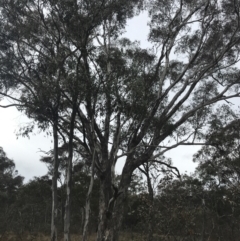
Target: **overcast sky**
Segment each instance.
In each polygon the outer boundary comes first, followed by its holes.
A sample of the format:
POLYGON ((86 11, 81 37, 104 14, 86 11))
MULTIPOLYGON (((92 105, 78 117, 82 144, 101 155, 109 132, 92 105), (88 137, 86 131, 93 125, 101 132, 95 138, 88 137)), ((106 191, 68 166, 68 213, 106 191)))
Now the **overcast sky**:
MULTIPOLYGON (((50 137, 46 137, 44 133, 39 133, 37 129, 34 134, 30 136, 30 139, 21 137, 17 138, 16 134, 20 127, 30 121, 21 113, 14 108, 8 108, 6 109, 0 108, 0 145, 7 154, 7 156, 15 161, 16 167, 20 175, 25 176, 25 183, 35 176, 40 176, 47 173, 47 169, 45 165, 39 161, 41 155, 43 155, 40 150, 49 151, 53 146, 52 142, 50 137)), ((142 48, 148 48, 149 46, 147 40, 148 32, 147 19, 147 13, 144 13, 139 16, 129 21, 124 36, 132 40, 139 40, 142 48)), ((193 172, 196 166, 192 161, 192 155, 200 148, 188 146, 177 148, 168 152, 166 156, 171 157, 174 163, 179 169, 181 173, 188 172, 188 173, 193 172)), ((120 170, 123 163, 119 163, 116 170, 120 170)), ((7 102, 1 101, 2 105, 7 102)))

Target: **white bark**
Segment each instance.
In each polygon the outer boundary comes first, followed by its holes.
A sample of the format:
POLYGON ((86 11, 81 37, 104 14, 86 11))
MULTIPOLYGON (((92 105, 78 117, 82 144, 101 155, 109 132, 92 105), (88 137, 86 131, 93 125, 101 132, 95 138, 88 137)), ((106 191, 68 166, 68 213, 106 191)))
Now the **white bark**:
POLYGON ((94 176, 95 158, 95 149, 94 149, 92 161, 91 168, 91 178, 87 195, 86 199, 85 210, 85 217, 84 222, 83 235, 82 240, 85 241, 87 240, 88 236, 88 229, 90 216, 91 210, 90 204, 91 196, 93 188, 94 182, 94 176))

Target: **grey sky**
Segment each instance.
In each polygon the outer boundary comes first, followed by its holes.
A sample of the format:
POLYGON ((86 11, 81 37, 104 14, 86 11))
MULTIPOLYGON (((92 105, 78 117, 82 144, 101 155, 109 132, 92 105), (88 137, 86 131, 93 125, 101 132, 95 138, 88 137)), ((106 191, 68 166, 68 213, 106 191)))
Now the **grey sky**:
MULTIPOLYGON (((35 176, 40 176, 46 174, 47 170, 46 166, 39 161, 41 155, 43 155, 40 150, 48 151, 53 145, 50 137, 46 137, 44 133, 39 133, 37 129, 30 137, 30 139, 20 137, 17 140, 16 133, 22 125, 29 121, 25 116, 14 108, 8 108, 6 109, 0 108, 0 144, 6 152, 8 157, 13 159, 16 163, 16 167, 20 174, 24 176, 26 182, 35 176)), ((125 36, 132 40, 139 40, 142 48, 148 48, 149 46, 147 41, 148 31, 147 20, 148 22, 147 13, 144 13, 128 21, 125 36)), ((188 146, 185 146, 169 151, 166 156, 171 157, 174 163, 179 169, 182 174, 184 171, 193 172, 196 166, 192 161, 192 155, 200 148, 188 146)), ((118 171, 123 165, 124 160, 120 162, 117 166, 118 171)), ((1 101, 1 104, 4 104, 5 101, 1 101)))

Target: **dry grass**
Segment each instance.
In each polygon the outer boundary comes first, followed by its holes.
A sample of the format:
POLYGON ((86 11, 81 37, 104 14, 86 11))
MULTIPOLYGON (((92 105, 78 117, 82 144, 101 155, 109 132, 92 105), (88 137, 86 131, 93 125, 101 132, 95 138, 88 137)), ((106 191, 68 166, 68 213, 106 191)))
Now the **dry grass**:
MULTIPOLYGON (((30 234, 19 235, 15 234, 11 234, 7 233, 9 234, 3 236, 3 235, 0 234, 0 241, 50 241, 50 236, 45 235, 41 234, 34 234, 36 235, 30 234)), ((147 237, 137 233, 123 232, 120 235, 119 241, 145 241, 147 237)), ((182 241, 183 237, 169 236, 158 235, 154 234, 153 241, 182 241)), ((73 235, 75 234, 71 235, 71 241, 81 241, 83 236, 79 235, 73 235)), ((94 234, 89 237, 88 241, 95 241, 96 239, 96 234, 94 234)), ((57 241, 63 241, 63 237, 59 237, 57 241)), ((192 238, 188 238, 183 240, 193 240, 192 238)), ((200 238, 196 238, 195 240, 200 240, 200 238)), ((209 239, 210 241, 213 239, 209 239)))
MULTIPOLYGON (((50 240, 50 236, 39 233, 40 234, 10 234, 8 233, 1 237, 0 235, 0 241, 48 241, 50 240)), ((71 241, 79 241, 81 240, 81 236, 79 235, 73 235, 75 234, 71 235, 71 241)), ((93 236, 92 235, 89 239, 89 241, 91 241, 95 240, 95 237, 93 236)), ((59 237, 58 241, 63 241, 63 237, 59 237)))
MULTIPOLYGON (((9 233, 2 236, 0 234, 0 241, 49 241, 51 237, 40 233, 38 234, 15 234, 9 233)), ((120 241, 141 241, 144 239, 139 234, 133 233, 129 233, 125 232, 120 234, 120 241)), ((71 234, 71 241, 80 241, 82 240, 82 236, 80 235, 71 234)), ((92 234, 94 235, 89 236, 89 241, 95 241, 96 239, 96 234, 92 234)), ((59 237, 58 241, 63 241, 63 237, 59 237)))

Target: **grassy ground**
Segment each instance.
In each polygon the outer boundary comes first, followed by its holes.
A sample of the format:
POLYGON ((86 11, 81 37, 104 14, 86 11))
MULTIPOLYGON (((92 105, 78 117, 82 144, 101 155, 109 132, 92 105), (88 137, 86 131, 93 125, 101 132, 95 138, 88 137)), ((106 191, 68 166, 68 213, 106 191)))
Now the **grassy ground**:
MULTIPOLYGON (((3 236, 0 235, 0 241, 49 241, 50 239, 50 237, 42 234, 22 234, 24 235, 16 234, 6 234, 3 236)), ((120 241, 141 241, 144 239, 139 234, 133 233, 121 233, 120 236, 120 241)), ((76 235, 72 234, 71 237, 71 241, 81 241, 82 239, 81 235, 76 235)), ((95 241, 96 237, 96 235, 92 235, 89 237, 89 241, 95 241)), ((63 237, 59 237, 58 241, 63 241, 63 237)))
MULTIPOLYGON (((13 234, 6 234, 2 237, 0 233, 0 241, 50 241, 50 236, 45 235, 41 234, 30 235, 30 234, 19 235, 13 234)), ((147 240, 145 239, 147 238, 142 235, 137 233, 123 232, 120 235, 119 241, 142 241, 147 240)), ((199 238, 193 239, 190 237, 186 239, 184 239, 181 237, 172 237, 168 236, 156 235, 154 233, 153 241, 175 241, 190 240, 194 240, 196 241, 201 239, 199 238)), ((71 237, 71 241, 81 241, 82 239, 81 235, 76 235, 72 234, 71 237)), ((88 241, 95 241, 96 239, 96 234, 90 236, 88 241)), ((59 237, 57 241, 63 241, 63 237, 59 237)), ((211 241, 211 239, 208 240, 211 241)))

